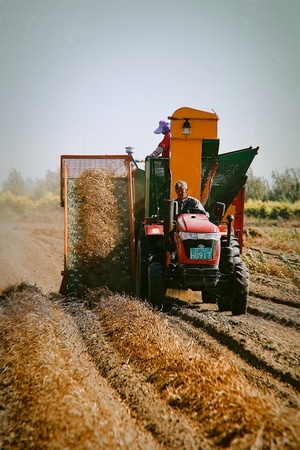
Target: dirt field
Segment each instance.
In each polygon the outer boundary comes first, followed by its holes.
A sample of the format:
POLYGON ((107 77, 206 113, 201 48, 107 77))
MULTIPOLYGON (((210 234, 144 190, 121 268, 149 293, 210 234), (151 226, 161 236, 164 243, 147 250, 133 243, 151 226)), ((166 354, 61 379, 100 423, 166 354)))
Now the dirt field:
POLYGON ((244 253, 251 271, 250 295, 247 315, 237 316, 218 312, 215 305, 203 304, 200 296, 190 292, 185 298, 172 291, 166 310, 158 311, 137 299, 111 293, 104 288, 90 293, 84 300, 58 295, 63 265, 63 209, 47 213, 21 216, 8 211, 0 216, 0 291, 0 449, 7 449, 194 449, 300 449, 300 315, 299 260, 300 249, 298 224, 282 224, 280 229, 295 236, 286 244, 278 235, 269 240, 266 225, 247 222, 244 253))
POLYGON ((21 216, 9 210, 1 211, 0 220, 0 288, 1 290, 9 285, 24 282, 38 286, 46 294, 59 291, 61 279, 61 272, 64 268, 63 257, 63 208, 57 208, 57 210, 44 213, 30 213, 21 216))

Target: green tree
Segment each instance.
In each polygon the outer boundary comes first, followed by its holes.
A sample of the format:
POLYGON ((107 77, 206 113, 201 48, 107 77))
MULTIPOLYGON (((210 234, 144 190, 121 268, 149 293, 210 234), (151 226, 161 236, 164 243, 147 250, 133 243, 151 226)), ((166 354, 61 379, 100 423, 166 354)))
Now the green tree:
POLYGON ((248 174, 248 179, 246 185, 246 191, 245 196, 246 200, 249 199, 266 201, 269 199, 271 190, 268 181, 262 177, 255 177, 251 168, 250 167, 248 174))
POLYGON ((33 197, 33 195, 35 187, 35 182, 31 177, 27 177, 25 181, 25 187, 26 195, 30 196, 28 197, 33 197))
POLYGON ((31 177, 27 177, 25 181, 23 179, 20 173, 15 169, 11 169, 7 178, 3 183, 3 191, 10 191, 14 195, 25 195, 34 200, 38 200, 44 197, 48 193, 57 194, 58 196, 60 189, 60 175, 58 170, 55 172, 48 170, 44 178, 40 178, 32 179, 31 177))
POLYGON ((35 200, 41 199, 43 197, 48 193, 59 194, 60 184, 59 171, 53 172, 49 169, 46 173, 45 177, 42 179, 36 179, 34 183, 34 187, 32 195, 32 198, 35 200))
POLYGON ((45 179, 45 183, 47 190, 47 192, 50 192, 54 194, 59 194, 60 190, 60 174, 58 170, 54 172, 50 170, 49 169, 46 173, 45 179))
POLYGON ((276 171, 272 171, 272 177, 273 181, 272 186, 272 191, 271 195, 270 200, 284 201, 295 202, 300 199, 300 169, 290 168, 292 169, 286 169, 284 173, 280 174, 276 171))
POLYGON ((15 169, 11 168, 7 178, 3 183, 3 191, 9 191, 14 195, 24 195, 26 194, 25 183, 20 173, 15 169))

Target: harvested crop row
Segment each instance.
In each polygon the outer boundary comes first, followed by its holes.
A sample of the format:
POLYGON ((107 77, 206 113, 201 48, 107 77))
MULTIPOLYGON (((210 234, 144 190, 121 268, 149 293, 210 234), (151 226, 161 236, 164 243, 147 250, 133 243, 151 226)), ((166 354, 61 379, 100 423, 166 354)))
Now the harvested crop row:
POLYGON ((266 448, 297 448, 300 444, 300 432, 299 415, 293 410, 288 410, 278 405, 273 397, 263 395, 257 389, 250 386, 243 374, 227 360, 216 354, 209 352, 191 340, 186 340, 174 333, 168 325, 168 320, 163 318, 148 306, 133 298, 93 291, 87 299, 89 306, 93 306, 102 327, 110 338, 112 344, 135 370, 144 374, 145 378, 154 385, 161 396, 167 403, 193 420, 206 438, 213 440, 214 445, 235 448, 266 448))
POLYGON ((77 329, 71 319, 42 295, 35 287, 23 286, 5 291, 0 300, 0 359, 1 363, 0 384, 0 447, 7 449, 35 448, 44 449, 81 448, 88 449, 155 449, 159 448, 146 433, 139 431, 126 409, 109 388, 105 380, 98 373, 87 353, 77 329))
POLYGON ((64 306, 74 319, 81 332, 89 352, 92 356, 99 370, 129 407, 133 416, 145 429, 150 430, 157 441, 166 449, 170 450, 181 449, 198 450, 203 449, 208 450, 214 448, 203 436, 198 427, 193 426, 190 420, 181 414, 180 410, 176 411, 161 398, 160 394, 153 384, 149 383, 141 371, 136 371, 135 367, 121 354, 114 349, 95 314, 91 311, 83 307, 79 307, 76 300, 64 306))

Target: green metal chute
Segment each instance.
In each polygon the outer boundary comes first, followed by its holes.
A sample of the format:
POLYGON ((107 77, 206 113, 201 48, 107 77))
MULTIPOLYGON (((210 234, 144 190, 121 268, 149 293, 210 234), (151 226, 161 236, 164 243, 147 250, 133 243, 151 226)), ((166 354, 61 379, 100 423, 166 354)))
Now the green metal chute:
POLYGON ((218 167, 213 179, 208 200, 205 206, 206 210, 211 214, 213 211, 214 206, 217 201, 225 203, 227 209, 245 183, 247 178, 246 174, 254 158, 258 151, 258 147, 256 148, 249 147, 244 149, 239 150, 218 155, 218 158, 212 157, 204 157, 202 163, 202 172, 203 176, 212 168, 213 161, 218 163, 218 167))

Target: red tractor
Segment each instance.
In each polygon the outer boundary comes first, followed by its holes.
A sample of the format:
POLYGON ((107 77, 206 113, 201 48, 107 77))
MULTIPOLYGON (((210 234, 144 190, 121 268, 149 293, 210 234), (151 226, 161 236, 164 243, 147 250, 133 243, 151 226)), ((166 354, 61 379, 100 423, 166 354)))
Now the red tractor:
POLYGON ((216 138, 217 115, 187 108, 180 108, 171 117, 171 159, 148 159, 145 164, 145 217, 141 228, 137 246, 136 290, 138 296, 147 298, 153 304, 163 305, 167 289, 201 291, 203 303, 217 303, 220 311, 230 310, 235 315, 246 313, 249 284, 249 276, 248 267, 241 260, 244 205, 244 192, 246 180, 246 172, 258 150, 251 147, 222 155, 218 153, 219 142, 216 138), (179 214, 173 184, 180 179, 187 180, 190 194, 202 200, 208 215, 201 210, 193 209, 183 214, 179 214), (188 122, 190 129, 189 135, 182 133, 188 122))

